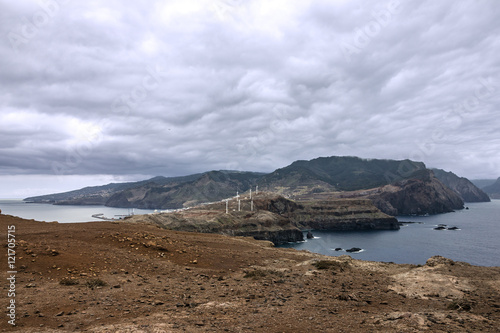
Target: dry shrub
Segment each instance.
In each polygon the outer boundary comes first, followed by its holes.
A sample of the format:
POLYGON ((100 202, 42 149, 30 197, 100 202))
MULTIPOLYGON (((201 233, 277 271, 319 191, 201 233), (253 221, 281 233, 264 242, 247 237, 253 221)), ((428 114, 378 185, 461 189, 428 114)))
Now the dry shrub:
POLYGON ((104 281, 100 279, 96 278, 97 279, 91 279, 86 281, 85 284, 87 287, 93 289, 97 287, 102 287, 107 285, 108 284, 104 281))

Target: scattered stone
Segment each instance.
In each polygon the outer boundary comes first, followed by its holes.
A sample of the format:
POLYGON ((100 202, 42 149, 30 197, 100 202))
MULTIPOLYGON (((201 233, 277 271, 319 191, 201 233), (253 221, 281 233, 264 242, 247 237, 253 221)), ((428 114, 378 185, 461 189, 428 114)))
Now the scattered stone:
POLYGON ((55 316, 60 316, 64 315, 64 311, 60 311, 62 312, 58 312, 55 316))

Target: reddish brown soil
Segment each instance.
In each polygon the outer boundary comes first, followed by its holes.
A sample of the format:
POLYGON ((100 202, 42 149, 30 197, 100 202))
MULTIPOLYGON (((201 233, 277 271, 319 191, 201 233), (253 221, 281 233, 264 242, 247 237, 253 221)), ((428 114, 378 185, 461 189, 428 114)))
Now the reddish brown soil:
POLYGON ((218 235, 167 231, 151 225, 110 222, 64 224, 29 221, 0 214, 0 236, 2 247, 2 306, 4 315, 0 322, 0 331, 42 332, 319 332, 500 332, 500 267, 476 267, 435 257, 424 267, 359 261, 346 256, 334 258, 310 253, 270 247, 269 243, 246 238, 234 238, 218 235), (16 246, 16 327, 11 326, 6 315, 7 297, 7 227, 15 224, 16 246), (65 285, 60 282, 72 280, 79 284, 65 285), (327 266, 324 270, 316 267, 317 263, 327 266), (95 286, 98 281, 105 282, 103 286, 95 286))

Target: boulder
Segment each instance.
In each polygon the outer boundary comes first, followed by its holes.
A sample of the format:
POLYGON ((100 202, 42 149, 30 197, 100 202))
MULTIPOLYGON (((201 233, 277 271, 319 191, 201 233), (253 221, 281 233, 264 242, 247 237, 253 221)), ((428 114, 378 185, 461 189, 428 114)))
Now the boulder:
POLYGON ((345 250, 347 251, 345 252, 351 252, 349 253, 358 252, 362 250, 363 249, 356 247, 354 247, 350 249, 345 250))

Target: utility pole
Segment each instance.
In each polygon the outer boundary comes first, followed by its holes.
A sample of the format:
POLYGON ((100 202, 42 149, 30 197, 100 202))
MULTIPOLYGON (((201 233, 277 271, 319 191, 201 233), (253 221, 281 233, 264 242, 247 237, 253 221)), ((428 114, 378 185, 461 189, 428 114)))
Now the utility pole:
POLYGON ((256 187, 256 194, 258 194, 258 184, 256 187))
POLYGON ((241 211, 241 200, 238 199, 238 211, 241 211))
POLYGON ((226 198, 225 202, 226 200, 226 214, 228 214, 228 201, 226 198))
POLYGON ((250 189, 250 199, 252 199, 252 189, 250 189))
POLYGON ((253 211, 253 200, 251 200, 251 211, 253 211))

